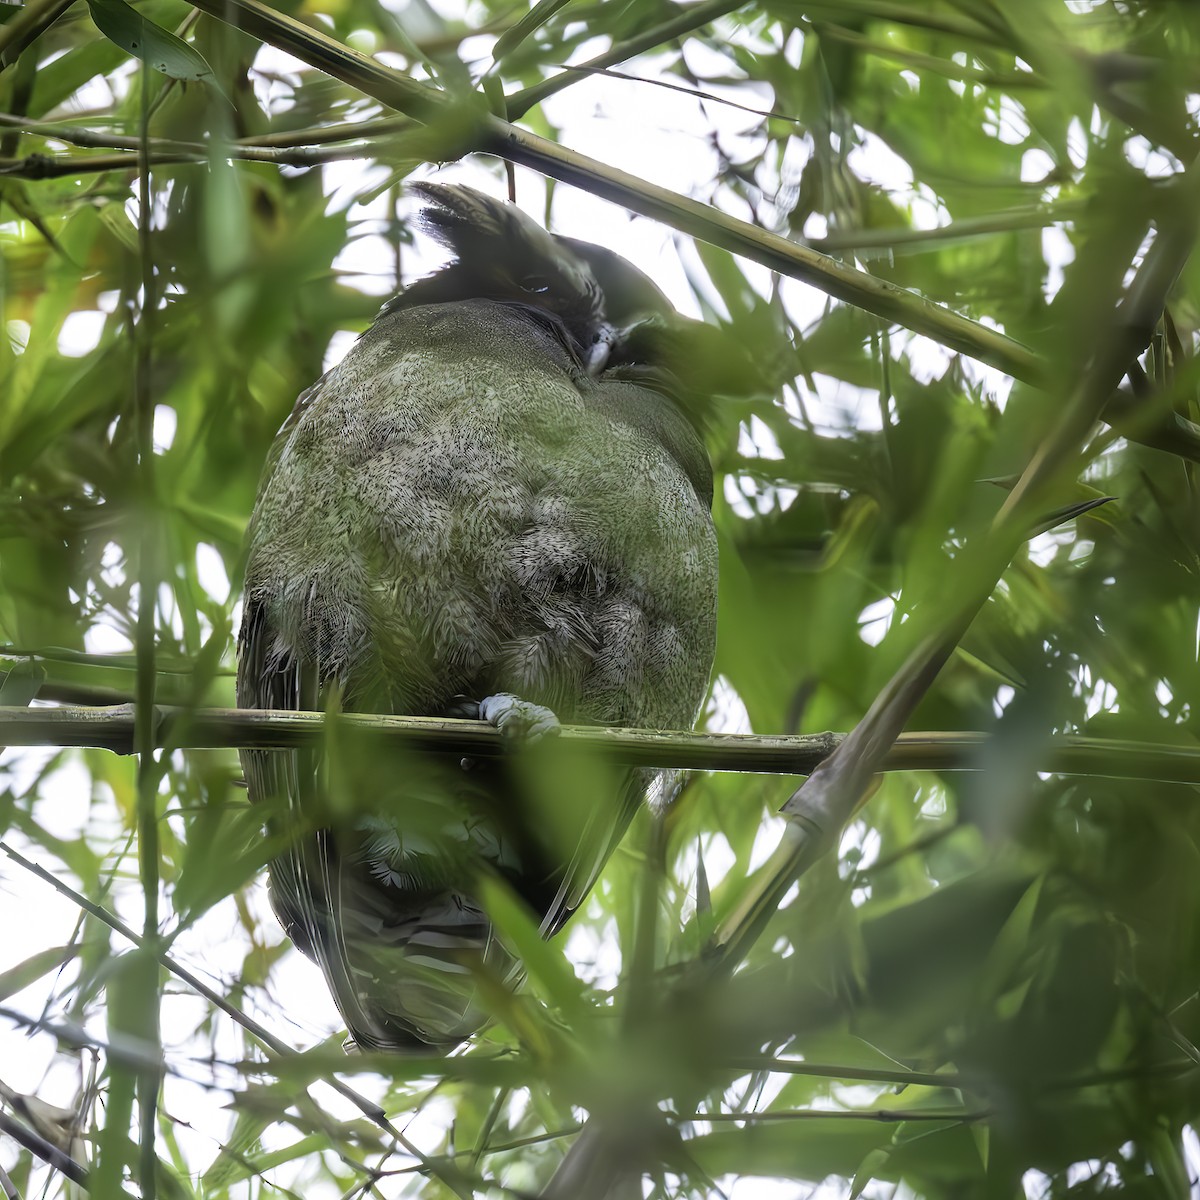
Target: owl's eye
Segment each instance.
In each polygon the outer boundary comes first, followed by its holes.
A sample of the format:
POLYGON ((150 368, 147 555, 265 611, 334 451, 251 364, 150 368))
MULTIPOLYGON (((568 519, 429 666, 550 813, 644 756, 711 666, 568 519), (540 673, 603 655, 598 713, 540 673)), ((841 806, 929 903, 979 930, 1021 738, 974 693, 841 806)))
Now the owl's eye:
POLYGON ((551 291, 552 285, 548 277, 541 275, 529 275, 519 281, 519 286, 525 291, 537 294, 545 294, 551 291))

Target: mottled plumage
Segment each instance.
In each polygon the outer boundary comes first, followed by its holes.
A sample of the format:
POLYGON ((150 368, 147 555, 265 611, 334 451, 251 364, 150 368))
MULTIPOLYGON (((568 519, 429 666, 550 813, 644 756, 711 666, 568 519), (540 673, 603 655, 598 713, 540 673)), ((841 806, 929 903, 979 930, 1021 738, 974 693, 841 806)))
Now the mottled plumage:
MULTIPOLYGON (((662 728, 690 727, 706 689, 714 649, 717 570, 708 458, 670 364, 652 360, 674 316, 647 278, 611 251, 550 236, 518 210, 463 187, 418 185, 429 202, 425 226, 455 251, 458 260, 395 298, 342 362, 302 395, 272 450, 251 524, 237 701, 247 707, 323 707, 335 690, 344 709, 455 716, 499 692, 550 707, 563 721, 662 728)), ((554 932, 581 901, 655 776, 631 771, 611 808, 578 814, 579 842, 569 853, 540 827, 506 764, 404 759, 338 762, 306 753, 247 751, 242 756, 252 799, 272 802, 295 842, 272 866, 272 902, 293 941, 320 964, 355 1042, 366 1049, 453 1045, 478 1027, 473 962, 511 979, 517 971, 470 895, 481 857, 543 914, 543 932, 554 932)))

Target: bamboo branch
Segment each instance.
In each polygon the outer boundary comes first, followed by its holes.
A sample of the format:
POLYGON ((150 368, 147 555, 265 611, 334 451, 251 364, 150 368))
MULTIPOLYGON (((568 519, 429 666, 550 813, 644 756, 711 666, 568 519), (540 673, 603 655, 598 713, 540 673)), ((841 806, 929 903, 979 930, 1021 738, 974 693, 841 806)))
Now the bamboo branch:
POLYGON ((999 44, 996 36, 987 26, 971 17, 937 10, 926 4, 910 5, 884 0, 858 0, 849 4, 844 0, 807 0, 798 8, 808 17, 821 14, 844 21, 859 18, 926 29, 966 41, 972 41, 987 45, 999 44))
POLYGON ((779 235, 749 224, 705 203, 651 183, 489 116, 483 122, 476 148, 510 160, 567 183, 812 286, 834 298, 926 336, 946 346, 1028 382, 1039 383, 1045 378, 1039 356, 1021 343, 904 288, 864 272, 779 235))
MULTIPOLYGON (((214 151, 202 146, 189 147, 185 144, 168 144, 152 148, 147 160, 153 167, 210 163, 214 158, 267 163, 290 166, 308 167, 380 154, 382 147, 353 143, 338 146, 305 148, 279 148, 247 146, 231 144, 214 151)), ((54 154, 36 153, 14 158, 0 158, 0 176, 34 181, 119 171, 133 172, 139 169, 139 155, 116 148, 118 152, 107 154, 54 154)))
MULTIPOLYGON (((183 141, 155 136, 147 140, 151 150, 191 156, 208 161, 214 156, 247 158, 259 161, 292 161, 278 156, 280 150, 323 147, 346 142, 363 142, 376 139, 369 148, 375 151, 382 148, 381 138, 412 130, 417 124, 407 118, 388 117, 271 134, 265 134, 224 141, 183 141)), ((0 112, 0 126, 35 136, 88 148, 139 150, 141 138, 91 128, 72 123, 38 120, 11 113, 0 112)), ((359 147, 354 153, 361 155, 367 151, 359 147)))
POLYGON ((0 69, 10 64, 21 50, 45 31, 73 4, 75 0, 32 0, 0 28, 0 69))
MULTIPOLYGON (((796 736, 699 733, 565 725, 558 738, 560 744, 625 765, 770 774, 809 774, 835 751, 848 735, 834 732, 796 736)), ((323 713, 291 710, 197 709, 159 705, 155 709, 156 745, 184 749, 215 748, 292 749, 320 744, 327 731, 323 713)), ((1050 741, 1038 769, 1063 774, 1185 782, 1200 781, 1200 747, 1065 736, 1050 741)), ((0 744, 14 746, 63 746, 101 748, 121 754, 133 753, 134 705, 125 704, 108 707, 0 707, 0 744)), ((344 713, 337 716, 338 725, 377 736, 381 743, 426 752, 495 757, 511 752, 501 732, 486 722, 444 718, 344 713)), ((876 771, 970 771, 980 769, 990 735, 976 731, 923 731, 901 734, 876 771)))
MULTIPOLYGON (((386 66, 319 31, 256 0, 198 0, 193 7, 287 52, 336 79, 423 123, 428 123, 448 114, 455 104, 451 98, 432 85, 414 80, 403 72, 386 66)), ((482 112, 482 98, 476 98, 482 112)))
MULTIPOLYGON (((154 400, 153 357, 158 301, 158 281, 155 271, 155 241, 150 233, 154 195, 149 146, 151 68, 145 59, 141 68, 137 192, 138 201, 137 226, 141 290, 133 321, 134 369, 131 409, 136 448, 136 491, 142 510, 138 539, 138 606, 135 631, 136 673, 133 742, 138 755, 136 786, 137 858, 143 897, 143 950, 151 969, 139 973, 140 1027, 161 1058, 161 999, 156 959, 159 946, 160 851, 158 785, 166 769, 156 756, 154 707, 157 689, 157 606, 154 602, 161 574, 160 506, 153 442, 154 400)), ((156 1200, 158 1161, 155 1144, 161 1072, 153 1067, 136 1072, 139 1138, 137 1175, 144 1200, 156 1200)), ((109 1108, 101 1146, 100 1170, 105 1176, 107 1137, 115 1108, 109 1108)))

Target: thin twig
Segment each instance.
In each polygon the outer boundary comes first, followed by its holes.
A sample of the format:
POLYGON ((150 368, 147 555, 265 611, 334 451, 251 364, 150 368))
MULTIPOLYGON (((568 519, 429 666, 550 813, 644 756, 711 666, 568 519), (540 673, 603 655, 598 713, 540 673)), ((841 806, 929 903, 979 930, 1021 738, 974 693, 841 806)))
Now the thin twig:
MULTIPOLYGON (((775 1073, 836 1080, 949 1089, 961 1091, 987 1090, 995 1086, 995 1077, 959 1072, 926 1072, 874 1067, 853 1067, 845 1065, 786 1059, 763 1055, 738 1057, 727 1061, 726 1066, 743 1073, 775 1073)), ((1150 1078, 1170 1078, 1195 1071, 1196 1065, 1191 1059, 1180 1059, 1089 1072, 1055 1079, 1037 1079, 1036 1086, 1039 1091, 1068 1091, 1150 1078)))
MULTIPOLYGON (((6 1113, 0 1111, 0 1133, 6 1134, 36 1157, 51 1166, 72 1182, 84 1187, 88 1186, 90 1172, 66 1153, 6 1113)), ((129 1196, 123 1189, 120 1195, 129 1196)))
POLYGON ((682 1113, 666 1112, 668 1118, 679 1122, 744 1123, 748 1125, 756 1123, 818 1121, 857 1121, 875 1123, 927 1122, 950 1122, 973 1123, 989 1119, 996 1113, 992 1108, 931 1110, 911 1109, 840 1110, 836 1109, 806 1109, 711 1113, 707 1112, 682 1113))
MULTIPOLYGON (((469 1181, 464 1181, 457 1169, 431 1159, 406 1138, 387 1118, 382 1108, 335 1077, 325 1081, 392 1138, 430 1174, 436 1177, 460 1197, 470 1200, 469 1181)), ((157 959, 162 966, 231 1018, 272 1054, 283 1060, 300 1060, 302 1056, 175 960, 164 949, 156 948, 157 959)), ((7 844, 0 841, 0 850, 25 869, 47 883, 59 893, 141 949, 147 949, 150 945, 143 937, 102 906, 96 904, 7 844)))
POLYGON ((0 1166, 0 1188, 3 1192, 5 1200, 22 1200, 21 1193, 7 1172, 0 1166))
POLYGON ((626 40, 614 44, 609 50, 585 63, 566 68, 558 74, 506 97, 506 108, 509 119, 515 121, 541 102, 577 81, 579 72, 604 70, 690 33, 742 7, 742 0, 708 0, 708 2, 687 6, 676 16, 626 40))
POLYGON ((946 225, 929 228, 898 227, 837 229, 820 238, 807 239, 807 244, 824 253, 863 249, 882 249, 900 253, 925 251, 938 248, 942 243, 985 236, 1009 234, 1021 229, 1042 228, 1064 222, 1078 224, 1080 217, 1087 217, 1087 206, 1084 202, 1068 201, 1046 206, 1041 205, 1007 209, 984 217, 958 219, 946 225))
POLYGON ((766 119, 773 119, 801 127, 807 125, 803 118, 779 111, 751 107, 696 87, 677 84, 665 80, 632 75, 611 69, 585 65, 573 66, 564 65, 561 69, 566 72, 600 76, 626 82, 636 83, 671 91, 699 100, 724 106, 735 110, 766 119))
POLYGON ((74 1022, 57 1022, 24 1014, 0 1004, 0 1017, 21 1028, 50 1035, 60 1043, 74 1049, 89 1049, 102 1052, 110 1063, 132 1072, 160 1074, 168 1070, 160 1048, 142 1039, 114 1031, 106 1039, 92 1034, 74 1022))

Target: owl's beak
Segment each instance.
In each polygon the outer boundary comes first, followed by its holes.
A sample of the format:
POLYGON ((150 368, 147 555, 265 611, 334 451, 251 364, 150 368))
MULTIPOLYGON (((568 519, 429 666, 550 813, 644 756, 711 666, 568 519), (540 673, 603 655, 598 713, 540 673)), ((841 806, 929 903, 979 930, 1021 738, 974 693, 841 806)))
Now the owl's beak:
POLYGON ((587 373, 591 376, 597 376, 605 367, 617 338, 617 329, 606 321, 598 326, 594 335, 592 344, 587 351, 585 366, 587 373))

